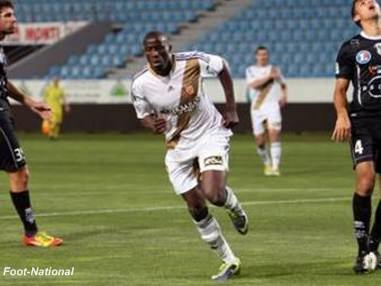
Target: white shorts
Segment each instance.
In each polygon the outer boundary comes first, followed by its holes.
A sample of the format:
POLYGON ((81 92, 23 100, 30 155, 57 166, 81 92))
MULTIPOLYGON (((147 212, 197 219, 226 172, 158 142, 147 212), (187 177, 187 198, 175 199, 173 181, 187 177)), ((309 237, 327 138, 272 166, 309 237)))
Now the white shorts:
POLYGON ((165 162, 170 181, 176 194, 180 195, 194 189, 198 184, 198 174, 209 170, 224 171, 228 171, 228 161, 229 145, 230 135, 227 136, 225 131, 220 133, 215 133, 212 135, 205 135, 195 147, 191 149, 179 151, 175 149, 171 150, 168 150, 165 158, 165 162), (199 172, 195 167, 198 162, 199 172))
POLYGON ((255 136, 265 133, 266 129, 281 130, 281 126, 282 120, 279 104, 273 104, 269 105, 263 106, 256 110, 251 107, 251 116, 253 132, 255 136))

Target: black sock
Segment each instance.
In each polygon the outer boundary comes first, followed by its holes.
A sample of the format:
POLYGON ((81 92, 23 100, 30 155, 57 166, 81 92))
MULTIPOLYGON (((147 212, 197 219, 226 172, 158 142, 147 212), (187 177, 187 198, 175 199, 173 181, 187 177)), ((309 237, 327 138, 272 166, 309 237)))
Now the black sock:
POLYGON ((381 202, 380 200, 375 214, 375 218, 371 232, 371 235, 369 243, 370 251, 377 251, 378 249, 381 237, 381 202))
POLYGON ((369 229, 371 214, 371 196, 363 197, 355 193, 353 197, 353 204, 354 226, 355 236, 357 240, 359 249, 358 255, 363 255, 369 251, 368 243, 369 229))
POLYGON ((31 204, 28 190, 25 191, 17 193, 14 192, 10 192, 13 204, 22 222, 24 227, 25 233, 28 236, 32 236, 37 233, 37 227, 36 223, 31 206, 31 204))

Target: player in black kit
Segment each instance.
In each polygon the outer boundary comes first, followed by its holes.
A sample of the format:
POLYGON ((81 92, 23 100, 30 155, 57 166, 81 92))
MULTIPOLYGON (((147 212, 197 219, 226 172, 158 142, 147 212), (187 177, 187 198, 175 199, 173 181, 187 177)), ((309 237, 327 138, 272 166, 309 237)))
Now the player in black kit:
MULTIPOLYGON (((25 233, 22 240, 24 245, 29 246, 38 246, 42 247, 57 246, 62 245, 62 239, 50 236, 44 233, 38 231, 36 223, 31 206, 28 188, 28 178, 29 174, 24 154, 18 142, 14 129, 14 121, 8 100, 8 96, 12 98, 29 108, 43 118, 48 119, 51 114, 49 107, 43 103, 35 101, 22 93, 7 79, 6 70, 6 58, 2 49, 0 46, 0 170, 4 170, 8 175, 10 183, 10 192, 12 201, 17 212, 23 224, 25 233)), ((12 2, 7 0, 0 0, 0 41, 4 39, 6 35, 14 33, 16 28, 16 19, 12 2)))
POLYGON ((381 268, 381 261, 378 249, 381 238, 381 200, 378 204, 373 226, 370 230, 371 210, 371 197, 375 183, 376 173, 381 175, 381 14, 379 4, 374 0, 353 0, 352 11, 353 21, 362 29, 361 33, 343 44, 337 56, 336 69, 336 82, 334 96, 334 103, 337 114, 336 126, 332 136, 332 140, 341 141, 349 140, 350 144, 356 180, 355 191, 353 199, 354 230, 358 245, 358 255, 353 269, 357 273, 369 272, 377 268, 381 268), (351 81, 354 88, 353 99, 348 108, 346 94, 351 81))

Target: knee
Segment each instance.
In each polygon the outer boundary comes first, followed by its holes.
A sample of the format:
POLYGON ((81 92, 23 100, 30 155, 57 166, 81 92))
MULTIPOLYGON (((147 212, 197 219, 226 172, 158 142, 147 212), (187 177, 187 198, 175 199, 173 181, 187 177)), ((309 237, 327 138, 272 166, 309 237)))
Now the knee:
POLYGON ((21 191, 25 191, 28 187, 29 176, 30 176, 28 169, 25 167, 10 175, 11 190, 16 192, 21 191))
POLYGON ((24 168, 18 171, 16 176, 16 180, 18 184, 26 187, 28 183, 30 174, 27 168, 24 168))
POLYGON ((256 138, 256 143, 257 147, 262 149, 265 148, 266 144, 266 143, 265 139, 259 136, 257 137, 256 138))
POLYGON ((226 194, 225 187, 219 186, 211 186, 204 188, 204 194, 208 201, 212 204, 218 206, 222 206, 225 204, 226 200, 226 194))
POLYGON ((362 175, 361 177, 357 179, 357 193, 364 196, 367 196, 372 194, 375 183, 375 181, 374 174, 365 174, 367 175, 362 175))

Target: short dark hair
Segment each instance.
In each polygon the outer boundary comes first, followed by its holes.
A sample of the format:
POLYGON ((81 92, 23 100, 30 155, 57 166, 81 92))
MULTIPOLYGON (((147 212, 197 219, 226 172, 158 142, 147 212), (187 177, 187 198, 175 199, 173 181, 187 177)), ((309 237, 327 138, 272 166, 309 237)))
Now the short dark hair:
MULTIPOLYGON (((358 0, 353 0, 352 3, 351 14, 353 20, 356 14, 356 4, 358 0)), ((354 21, 356 25, 360 27, 361 29, 361 25, 360 21, 354 21)))
POLYGON ((167 36, 163 33, 159 31, 151 31, 149 32, 144 36, 143 41, 143 45, 145 45, 148 40, 151 39, 158 39, 162 37, 166 38, 167 40, 167 36))
POLYGON ((0 0, 0 11, 4 8, 12 8, 13 10, 14 6, 13 4, 12 1, 8 0, 0 0))
POLYGON ((261 50, 269 51, 267 50, 269 49, 265 46, 262 45, 258 46, 255 50, 255 54, 256 54, 261 50))

